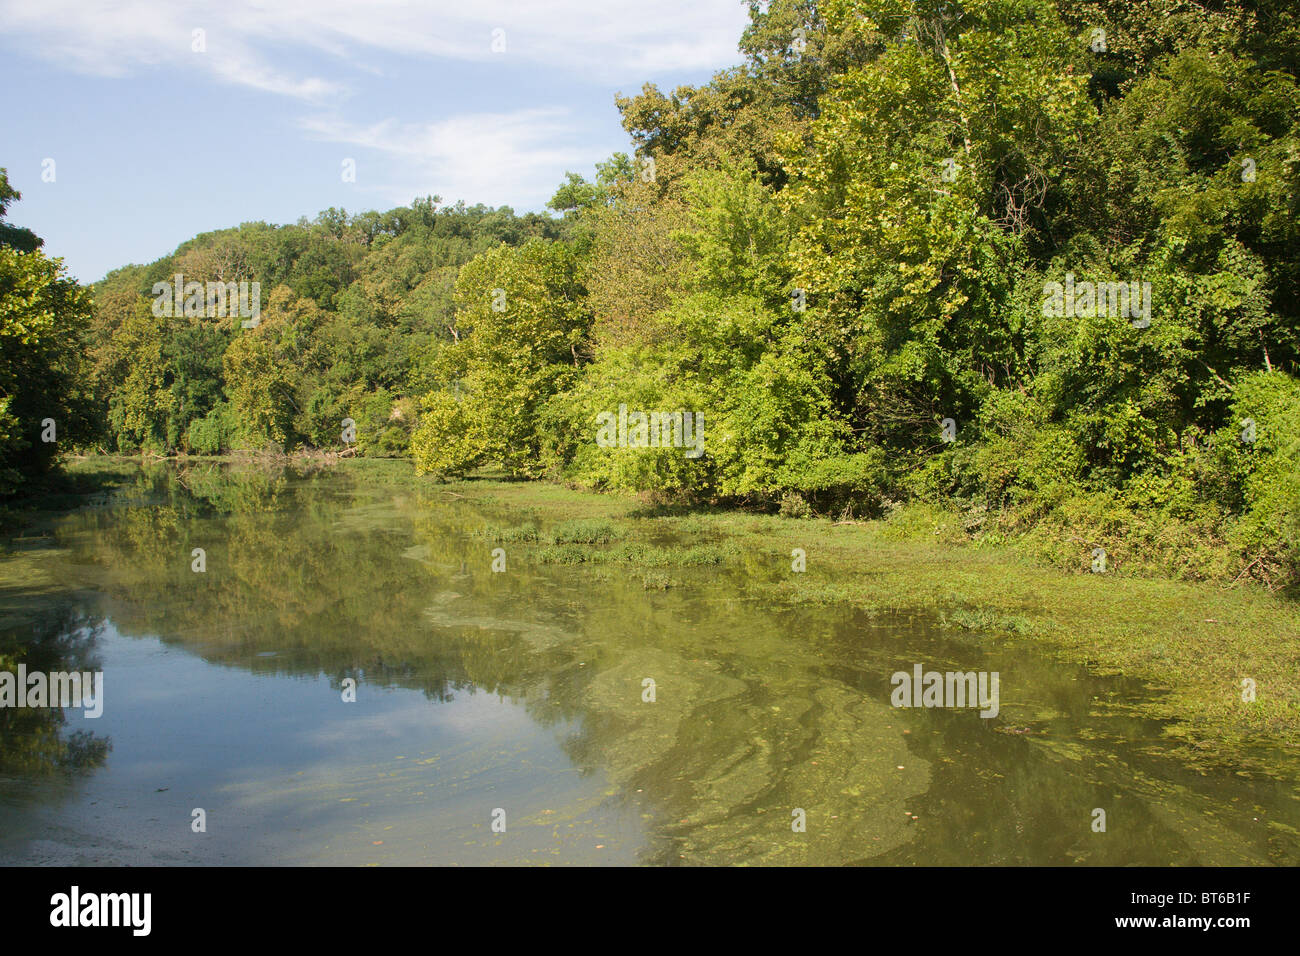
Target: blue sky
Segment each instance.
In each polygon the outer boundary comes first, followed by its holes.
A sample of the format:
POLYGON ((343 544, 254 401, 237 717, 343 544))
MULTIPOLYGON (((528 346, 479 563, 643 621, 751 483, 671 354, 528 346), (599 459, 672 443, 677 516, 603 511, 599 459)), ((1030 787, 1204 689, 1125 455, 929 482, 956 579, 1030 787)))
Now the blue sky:
POLYGON ((8 221, 33 229, 80 281, 95 281, 120 264, 152 262, 199 232, 256 220, 290 223, 333 205, 356 211, 391 208, 425 195, 541 211, 568 169, 592 177, 594 163, 631 146, 612 101, 615 93, 634 94, 649 80, 664 89, 707 81, 715 71, 741 61, 736 46, 748 16, 740 0, 248 0, 202 3, 185 0, 0 0, 0 85, 7 91, 0 133, 0 163, 24 198, 9 209, 8 221), (355 182, 343 181, 343 161, 355 160, 355 182), (43 162, 53 159, 53 182, 42 181, 43 162), (193 31, 203 30, 201 53, 193 31))

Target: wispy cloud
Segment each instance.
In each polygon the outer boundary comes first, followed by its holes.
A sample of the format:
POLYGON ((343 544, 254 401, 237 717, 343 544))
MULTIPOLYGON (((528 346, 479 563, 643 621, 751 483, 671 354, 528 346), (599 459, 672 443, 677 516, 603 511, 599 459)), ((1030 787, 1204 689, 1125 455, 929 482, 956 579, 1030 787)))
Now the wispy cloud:
POLYGON ((158 67, 203 70, 222 81, 308 100, 321 100, 347 92, 347 76, 329 78, 295 71, 283 64, 295 54, 323 54, 349 69, 376 70, 369 59, 377 54, 424 56, 457 61, 482 61, 498 57, 613 81, 677 70, 705 71, 732 62, 745 15, 739 0, 657 0, 653 3, 626 3, 597 0, 329 0, 239 0, 217 4, 188 0, 124 0, 106 5, 83 0, 0 0, 3 34, 23 41, 23 49, 80 72, 113 77, 158 67), (503 30, 504 52, 493 52, 493 30, 503 30), (204 30, 205 53, 194 51, 194 30, 204 30))
POLYGON ((358 186, 380 192, 394 202, 406 202, 419 191, 436 191, 448 201, 466 197, 492 204, 531 205, 538 196, 548 195, 558 184, 557 170, 586 168, 607 154, 582 143, 580 131, 567 108, 548 107, 501 113, 466 114, 431 123, 405 123, 392 119, 370 124, 352 124, 334 115, 320 115, 301 120, 301 129, 314 138, 376 153, 382 158, 383 184, 365 183, 364 154, 358 155, 358 186))

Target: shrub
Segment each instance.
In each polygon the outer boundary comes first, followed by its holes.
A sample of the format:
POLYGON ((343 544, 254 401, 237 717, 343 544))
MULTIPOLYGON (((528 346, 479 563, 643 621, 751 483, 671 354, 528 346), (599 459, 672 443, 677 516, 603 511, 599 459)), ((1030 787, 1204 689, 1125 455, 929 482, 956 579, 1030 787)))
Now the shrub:
POLYGON ((228 403, 223 402, 216 405, 204 418, 192 420, 185 436, 184 446, 187 451, 202 455, 215 455, 231 449, 235 444, 235 437, 238 430, 233 407, 228 403))

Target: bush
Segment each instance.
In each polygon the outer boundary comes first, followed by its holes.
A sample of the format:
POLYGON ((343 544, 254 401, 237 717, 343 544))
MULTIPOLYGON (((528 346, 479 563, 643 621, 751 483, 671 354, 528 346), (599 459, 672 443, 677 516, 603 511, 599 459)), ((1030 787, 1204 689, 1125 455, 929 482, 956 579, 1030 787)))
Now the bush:
POLYGON ((1215 487, 1224 497, 1223 504, 1239 508, 1239 515, 1228 527, 1227 537, 1255 575, 1273 586, 1295 591, 1300 585, 1300 381, 1281 372, 1260 372, 1244 377, 1235 386, 1232 421, 1214 435, 1215 487))
POLYGON ((222 402, 217 405, 203 418, 191 422, 185 436, 184 447, 186 451, 201 455, 217 455, 234 447, 237 426, 234 409, 229 403, 222 402))
POLYGON ((795 492, 787 492, 782 498, 779 513, 781 517, 798 518, 806 518, 812 516, 812 510, 806 499, 801 495, 795 492))

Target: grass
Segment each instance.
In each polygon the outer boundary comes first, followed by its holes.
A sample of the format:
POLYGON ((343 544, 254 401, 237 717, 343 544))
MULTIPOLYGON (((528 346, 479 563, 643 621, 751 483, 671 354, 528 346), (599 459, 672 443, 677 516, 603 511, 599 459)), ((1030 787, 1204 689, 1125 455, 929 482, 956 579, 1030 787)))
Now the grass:
POLYGON ((622 530, 607 519, 598 518, 594 519, 580 519, 567 521, 558 526, 551 534, 552 541, 557 544, 575 543, 580 544, 604 544, 616 540, 622 536, 622 530))

